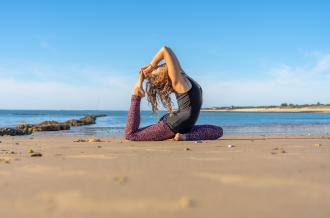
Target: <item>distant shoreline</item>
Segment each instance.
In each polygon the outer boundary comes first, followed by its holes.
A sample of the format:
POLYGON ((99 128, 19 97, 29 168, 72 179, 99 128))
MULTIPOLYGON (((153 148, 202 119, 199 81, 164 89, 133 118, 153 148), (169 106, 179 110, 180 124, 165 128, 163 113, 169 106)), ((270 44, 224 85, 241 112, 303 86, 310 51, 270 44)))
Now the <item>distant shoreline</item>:
POLYGON ((236 108, 230 109, 232 108, 224 109, 213 109, 205 108, 200 110, 203 112, 259 112, 263 113, 268 112, 276 112, 281 113, 279 112, 296 113, 330 113, 330 107, 311 107, 291 108, 279 108, 281 107, 273 108, 265 108, 260 107, 256 108, 236 108))

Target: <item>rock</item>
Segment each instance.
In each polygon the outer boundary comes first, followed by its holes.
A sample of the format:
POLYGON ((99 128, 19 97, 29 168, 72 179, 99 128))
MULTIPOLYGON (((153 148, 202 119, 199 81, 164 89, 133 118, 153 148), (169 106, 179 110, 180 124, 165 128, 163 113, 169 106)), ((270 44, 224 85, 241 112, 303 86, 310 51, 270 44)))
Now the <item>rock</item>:
POLYGON ((33 152, 34 154, 34 150, 30 149, 28 153, 32 154, 33 152))
POLYGON ((9 164, 11 160, 12 159, 6 158, 0 158, 0 162, 4 162, 5 164, 9 164))
POLYGON ((18 129, 25 129, 28 131, 34 132, 37 131, 55 131, 66 130, 70 129, 71 126, 79 126, 86 125, 95 124, 97 116, 89 115, 87 115, 78 120, 74 119, 63 122, 51 121, 46 121, 35 125, 27 124, 23 124, 18 126, 18 129))
POLYGON ((189 148, 184 149, 187 151, 191 151, 191 149, 189 148))
POLYGON ((89 140, 81 139, 77 139, 77 140, 72 141, 74 142, 87 142, 89 140))
POLYGON ((13 128, 0 128, 0 136, 9 135, 9 136, 24 135, 28 134, 28 133, 22 130, 13 128))
POLYGON ((0 136, 8 135, 12 136, 21 135, 26 135, 34 133, 32 132, 47 131, 54 131, 69 130, 71 126, 78 126, 95 124, 97 118, 100 117, 107 116, 104 114, 100 114, 102 115, 87 115, 83 117, 78 120, 73 119, 65 122, 49 121, 45 121, 41 123, 37 124, 20 124, 15 128, 0 128, 0 136))
POLYGON ((83 125, 86 125, 95 124, 96 118, 96 116, 86 116, 82 118, 79 120, 83 125))
POLYGON ((16 130, 19 130, 25 133, 26 134, 31 134, 32 132, 32 126, 34 125, 28 124, 19 124, 16 128, 16 130))
POLYGON ((17 126, 17 129, 19 129, 28 133, 30 133, 42 131, 55 131, 66 130, 70 129, 70 126, 64 123, 62 123, 55 121, 46 121, 35 125, 27 124, 21 124, 17 126))
POLYGON ((77 126, 88 125, 95 124, 97 116, 98 118, 99 116, 88 115, 78 120, 75 119, 69 120, 65 122, 64 123, 70 126, 77 126))
POLYGON ((272 149, 274 151, 272 152, 270 153, 272 154, 276 154, 283 153, 281 154, 287 153, 281 145, 280 147, 276 147, 272 149))
POLYGON ((32 157, 41 157, 42 155, 43 154, 37 152, 30 155, 32 157))
POLYGON ((79 121, 77 120, 71 119, 73 120, 69 120, 65 122, 64 123, 70 126, 80 126, 79 122, 78 124, 79 121))
POLYGON ((231 148, 235 146, 230 144, 226 147, 231 148))

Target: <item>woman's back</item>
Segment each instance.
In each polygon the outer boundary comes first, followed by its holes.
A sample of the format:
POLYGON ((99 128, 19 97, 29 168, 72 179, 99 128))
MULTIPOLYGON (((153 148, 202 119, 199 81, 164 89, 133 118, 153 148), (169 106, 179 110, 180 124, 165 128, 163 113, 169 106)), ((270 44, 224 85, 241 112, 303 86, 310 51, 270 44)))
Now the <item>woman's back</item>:
POLYGON ((184 93, 175 93, 177 101, 178 106, 178 110, 170 114, 165 115, 161 120, 163 120, 168 124, 172 131, 179 133, 185 133, 189 131, 194 125, 197 121, 202 104, 202 89, 198 83, 194 80, 185 74, 183 75, 188 79, 191 84, 190 90, 184 93))

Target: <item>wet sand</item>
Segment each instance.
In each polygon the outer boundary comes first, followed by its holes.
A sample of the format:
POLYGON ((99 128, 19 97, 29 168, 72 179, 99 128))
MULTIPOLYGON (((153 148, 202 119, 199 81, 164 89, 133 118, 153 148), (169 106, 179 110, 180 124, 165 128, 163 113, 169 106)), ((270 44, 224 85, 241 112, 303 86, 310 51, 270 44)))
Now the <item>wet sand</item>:
MULTIPOLYGON (((189 218, 212 217, 291 217, 330 217, 330 135, 227 135, 223 138, 215 141, 203 141, 202 143, 165 141, 161 142, 134 142, 112 137, 100 137, 101 142, 74 142, 80 137, 46 136, 0 137, 0 205, 1 217, 68 217, 72 218, 79 217, 145 217, 185 217, 189 218), (43 156, 30 157, 39 153, 43 156)), ((82 137, 87 141, 91 137, 82 137)))

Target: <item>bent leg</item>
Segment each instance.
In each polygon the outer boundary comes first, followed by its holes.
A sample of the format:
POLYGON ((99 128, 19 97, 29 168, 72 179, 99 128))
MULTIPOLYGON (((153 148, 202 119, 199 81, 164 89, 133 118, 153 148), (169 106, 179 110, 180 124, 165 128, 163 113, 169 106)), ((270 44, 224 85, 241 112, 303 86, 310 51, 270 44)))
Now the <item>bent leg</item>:
POLYGON ((188 133, 184 134, 182 134, 185 138, 185 140, 214 140, 220 138, 223 134, 223 130, 221 127, 213 125, 195 125, 188 133))
POLYGON ((169 139, 174 137, 175 133, 169 128, 167 124, 162 121, 156 124, 145 127, 139 129, 140 123, 140 107, 141 97, 132 95, 131 104, 125 129, 125 137, 127 140, 138 141, 159 141, 169 139))
POLYGON ((129 134, 125 134, 126 139, 134 141, 160 141, 173 138, 175 134, 167 125, 167 124, 162 121, 159 123, 142 128, 139 129, 134 132, 132 132, 129 134))

